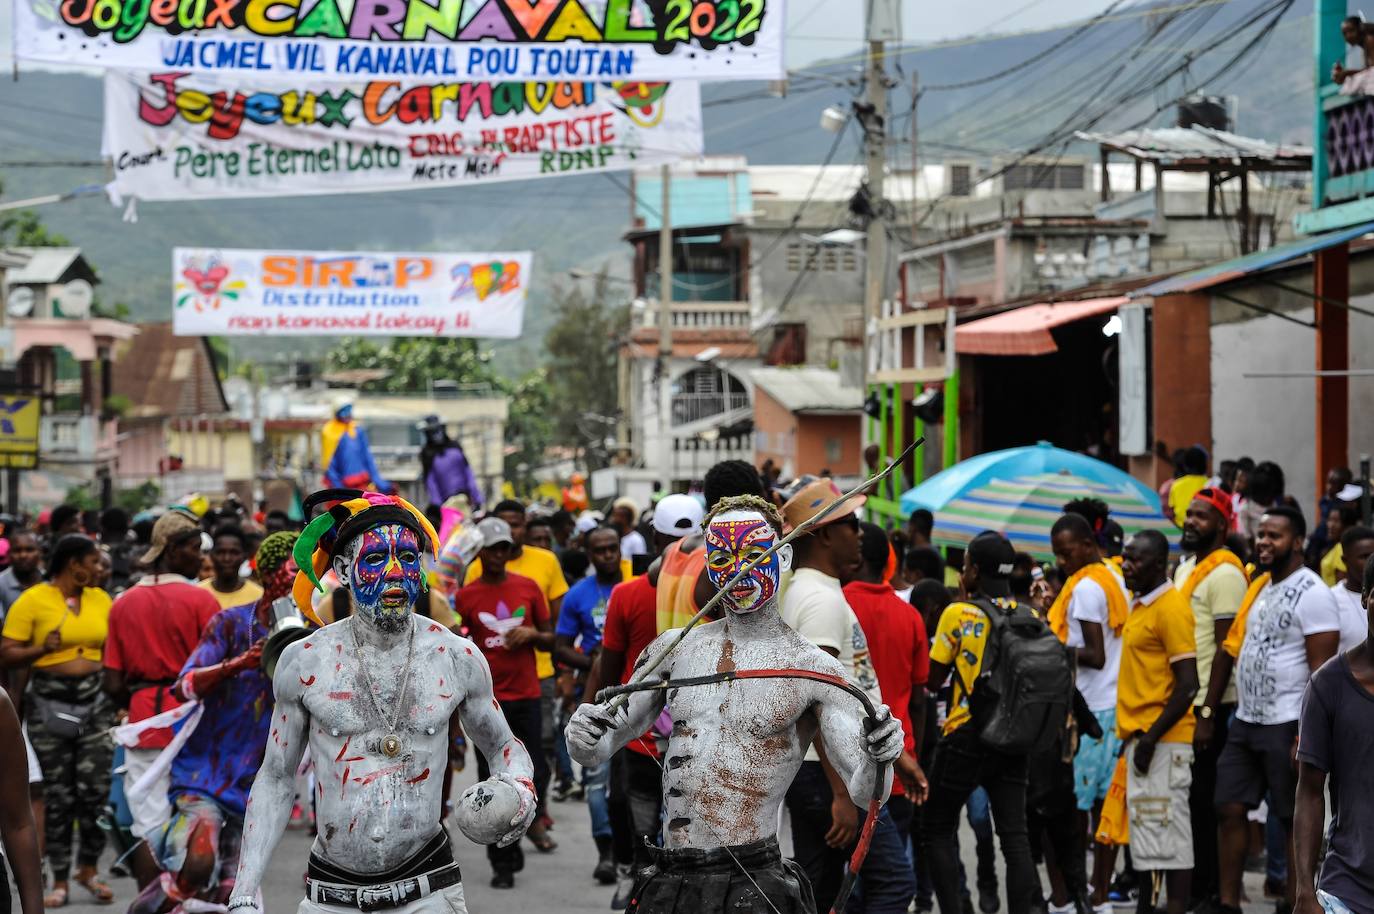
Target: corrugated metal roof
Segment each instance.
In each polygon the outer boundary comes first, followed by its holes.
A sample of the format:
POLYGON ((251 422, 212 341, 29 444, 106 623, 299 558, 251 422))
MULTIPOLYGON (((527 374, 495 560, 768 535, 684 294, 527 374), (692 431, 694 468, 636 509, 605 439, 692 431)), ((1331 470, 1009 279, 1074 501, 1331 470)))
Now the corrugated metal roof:
POLYGON ((862 409, 863 393, 861 388, 841 386, 840 372, 827 369, 800 367, 770 367, 754 369, 748 373, 756 385, 787 410, 794 413, 813 411, 858 411, 862 409))
POLYGON ((1114 134, 1079 132, 1078 137, 1141 159, 1164 162, 1180 160, 1216 159, 1264 160, 1286 164, 1298 164, 1312 157, 1311 146, 1283 145, 1200 126, 1188 128, 1143 128, 1114 134))
POLYGON ((1130 297, 1135 298, 1200 291, 1262 270, 1289 262, 1330 247, 1359 238, 1374 231, 1374 221, 1335 232, 1312 236, 1171 277, 1128 293, 1130 297))
POLYGON ((8 270, 5 277, 8 284, 50 284, 60 282, 76 260, 81 257, 81 249, 76 247, 17 247, 7 249, 7 252, 16 253, 29 259, 22 268, 8 270))

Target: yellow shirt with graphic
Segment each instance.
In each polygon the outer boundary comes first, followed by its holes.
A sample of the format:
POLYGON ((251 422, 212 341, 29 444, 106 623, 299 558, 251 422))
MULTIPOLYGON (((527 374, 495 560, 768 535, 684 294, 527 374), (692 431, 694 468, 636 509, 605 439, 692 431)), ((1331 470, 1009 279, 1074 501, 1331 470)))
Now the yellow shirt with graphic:
MULTIPOLYGON (((534 580, 543 593, 550 608, 551 621, 556 628, 557 617, 554 601, 561 599, 569 589, 560 564, 554 553, 542 548, 524 545, 519 557, 508 561, 506 568, 507 572, 517 574, 534 580)), ((551 677, 555 674, 551 654, 536 649, 537 675, 541 680, 551 677)), ((464 584, 470 583, 480 576, 482 568, 480 557, 470 564, 465 576, 464 584)))
POLYGON ((971 719, 968 693, 980 672, 990 626, 986 615, 978 606, 965 602, 953 602, 945 609, 940 618, 930 653, 930 661, 950 667, 953 671, 950 707, 942 731, 946 736, 961 727, 971 719))

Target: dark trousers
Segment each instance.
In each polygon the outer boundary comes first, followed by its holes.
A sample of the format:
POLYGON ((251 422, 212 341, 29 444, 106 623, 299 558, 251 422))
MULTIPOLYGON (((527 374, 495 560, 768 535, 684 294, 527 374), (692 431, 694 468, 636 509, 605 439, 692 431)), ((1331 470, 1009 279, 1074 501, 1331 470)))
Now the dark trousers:
POLYGON ((1191 892, 1194 902, 1209 899, 1219 894, 1218 852, 1218 823, 1214 801, 1217 783, 1217 763, 1226 742, 1232 717, 1236 708, 1235 704, 1223 704, 1216 707, 1214 737, 1205 751, 1195 751, 1189 800, 1195 864, 1193 871, 1191 892))
POLYGON ((1072 901, 1089 892, 1085 855, 1086 838, 1078 826, 1079 814, 1074 788, 1073 762, 1064 760, 1062 750, 1056 750, 1030 760, 1030 796, 1028 804, 1028 824, 1030 833, 1042 841, 1042 849, 1047 845, 1072 901))
MULTIPOLYGON (((803 869, 812 885, 818 914, 829 911, 838 893, 846 864, 853 848, 830 848, 823 839, 831 826, 831 804, 833 795, 820 762, 804 761, 788 791, 786 801, 792 821, 794 858, 803 869)), ((870 914, 905 914, 915 893, 914 875, 896 826, 885 806, 880 812, 868 855, 860 872, 861 884, 848 910, 870 914)))
POLYGON ((648 846, 658 844, 661 824, 663 795, 662 772, 654 759, 624 747, 611 758, 608 792, 608 807, 611 823, 614 854, 618 864, 633 864, 638 872, 653 863, 648 846))
POLYGON ((930 793, 922 815, 921 851, 927 855, 929 870, 941 914, 960 914, 958 854, 956 840, 959 816, 971 792, 980 785, 987 791, 996 833, 1000 840, 1007 870, 1008 914, 1028 914, 1035 874, 1031 859, 1026 819, 1027 793, 1027 759, 1004 755, 984 748, 968 726, 940 739, 929 776, 930 793))
MULTIPOLYGON (((502 712, 514 736, 523 743, 533 763, 535 788, 539 799, 539 808, 543 808, 550 778, 550 769, 543 749, 541 699, 523 699, 499 702, 502 712)), ((494 872, 516 872, 523 868, 523 853, 519 841, 505 848, 499 848, 494 845, 487 846, 487 855, 494 872)), ((490 777, 490 769, 483 753, 477 752, 477 758, 479 778, 484 780, 490 777)))

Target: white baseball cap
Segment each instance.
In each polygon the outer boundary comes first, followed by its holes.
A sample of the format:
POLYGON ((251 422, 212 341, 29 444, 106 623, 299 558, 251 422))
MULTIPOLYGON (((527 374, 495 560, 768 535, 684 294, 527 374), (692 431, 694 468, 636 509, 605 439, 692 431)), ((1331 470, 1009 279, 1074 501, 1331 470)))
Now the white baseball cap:
POLYGON ((682 494, 674 494, 663 497, 655 506, 653 518, 653 527, 655 531, 666 536, 681 537, 699 533, 704 515, 704 508, 696 498, 682 494))
POLYGON ((513 544, 511 528, 507 522, 495 516, 485 518, 477 524, 477 530, 482 534, 482 543, 484 548, 503 543, 508 544, 513 544))

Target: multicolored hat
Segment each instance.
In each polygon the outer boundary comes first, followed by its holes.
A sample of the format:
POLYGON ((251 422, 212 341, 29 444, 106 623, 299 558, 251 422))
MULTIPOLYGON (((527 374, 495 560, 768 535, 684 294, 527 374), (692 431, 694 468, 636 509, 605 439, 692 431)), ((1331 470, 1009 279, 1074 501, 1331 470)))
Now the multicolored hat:
POLYGON ((293 589, 293 598, 304 616, 318 625, 322 624, 312 606, 311 595, 314 590, 325 591, 319 578, 326 573, 335 557, 367 529, 386 524, 398 524, 414 531, 427 552, 436 556, 439 550, 438 535, 424 514, 402 497, 350 489, 329 489, 313 493, 304 500, 303 509, 307 518, 319 510, 319 515, 310 521, 295 543, 292 553, 299 569, 293 589))

